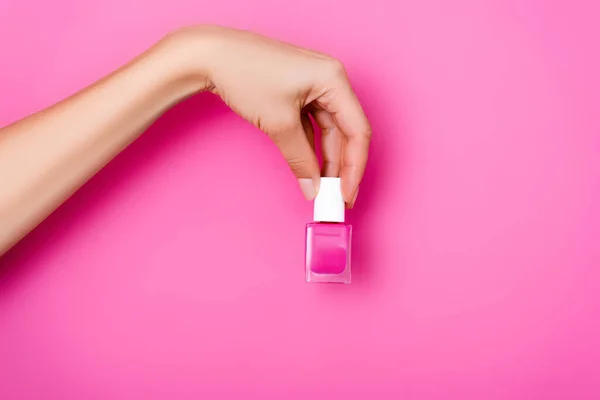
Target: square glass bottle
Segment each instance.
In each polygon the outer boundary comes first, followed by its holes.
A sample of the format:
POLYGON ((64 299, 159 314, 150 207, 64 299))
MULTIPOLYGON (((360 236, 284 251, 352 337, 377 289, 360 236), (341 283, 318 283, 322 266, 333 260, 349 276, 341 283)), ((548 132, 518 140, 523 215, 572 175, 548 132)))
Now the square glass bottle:
POLYGON ((340 178, 322 177, 319 191, 314 202, 314 222, 308 223, 306 227, 306 282, 335 283, 351 283, 351 242, 352 226, 345 223, 345 204, 342 196, 340 178))

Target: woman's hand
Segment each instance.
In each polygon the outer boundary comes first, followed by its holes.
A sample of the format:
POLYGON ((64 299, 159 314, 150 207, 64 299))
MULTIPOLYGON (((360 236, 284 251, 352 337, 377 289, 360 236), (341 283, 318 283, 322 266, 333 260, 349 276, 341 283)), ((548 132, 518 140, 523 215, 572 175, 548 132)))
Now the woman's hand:
POLYGON ((315 198, 321 173, 312 147, 313 131, 308 115, 312 115, 323 131, 324 176, 341 176, 344 197, 349 207, 354 204, 367 159, 370 136, 370 127, 340 63, 327 56, 281 43, 250 33, 215 27, 195 27, 177 31, 123 67, 72 96, 33 115, 0 129, 0 239, 0 255, 31 230, 96 172, 133 141, 157 118, 170 107, 196 92, 208 90, 219 95, 239 114, 267 133, 279 147, 299 180, 301 188, 308 199, 315 198))
POLYGON ((349 82, 342 64, 329 56, 283 43, 248 32, 212 26, 200 26, 179 30, 168 38, 174 45, 192 55, 188 61, 194 70, 204 75, 207 90, 219 95, 234 111, 263 131, 276 143, 298 180, 305 197, 310 200, 314 198, 318 189, 321 172, 314 152, 313 131, 309 116, 312 115, 322 132, 323 176, 341 176, 344 199, 350 208, 354 205, 367 160, 371 129, 359 102, 349 82))

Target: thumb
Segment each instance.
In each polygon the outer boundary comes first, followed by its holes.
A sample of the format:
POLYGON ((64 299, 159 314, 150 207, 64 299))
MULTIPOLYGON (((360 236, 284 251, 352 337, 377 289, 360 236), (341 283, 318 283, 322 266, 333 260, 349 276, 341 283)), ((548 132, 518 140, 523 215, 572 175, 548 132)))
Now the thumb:
POLYGON ((297 123, 293 124, 274 140, 288 164, 290 168, 298 180, 301 191, 307 200, 313 200, 317 193, 320 181, 320 171, 318 161, 311 142, 313 137, 312 125, 309 120, 302 121, 298 118, 297 123))

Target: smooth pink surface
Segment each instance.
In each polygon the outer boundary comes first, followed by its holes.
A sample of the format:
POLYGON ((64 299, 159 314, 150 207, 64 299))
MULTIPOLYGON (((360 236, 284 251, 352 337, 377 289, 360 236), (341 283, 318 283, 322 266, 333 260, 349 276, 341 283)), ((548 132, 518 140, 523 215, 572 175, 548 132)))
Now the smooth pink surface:
POLYGON ((0 1, 0 124, 5 124, 51 104, 122 64, 173 27, 194 22, 212 22, 248 28, 334 54, 344 61, 374 128, 370 163, 355 210, 347 218, 353 225, 353 283, 348 286, 306 285, 303 276, 304 228, 312 213, 282 159, 268 139, 235 116, 211 96, 196 97, 172 110, 0 262, 0 399, 150 399, 225 398, 255 394, 257 398, 432 399, 598 399, 600 350, 600 69, 598 1, 476 0, 367 1, 307 0, 294 5, 277 0, 168 0, 46 1, 42 0, 0 1))

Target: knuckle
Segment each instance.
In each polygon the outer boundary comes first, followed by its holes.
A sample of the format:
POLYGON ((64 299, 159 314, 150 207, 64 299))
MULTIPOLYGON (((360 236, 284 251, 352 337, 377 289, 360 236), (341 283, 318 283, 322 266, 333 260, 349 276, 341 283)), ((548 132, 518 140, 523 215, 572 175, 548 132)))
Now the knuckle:
POLYGON ((298 122, 292 118, 284 117, 276 120, 272 119, 268 121, 263 118, 256 118, 255 125, 269 136, 271 140, 277 144, 281 143, 288 136, 290 132, 294 129, 298 122))
POLYGON ((336 59, 332 59, 334 58, 328 60, 326 67, 327 75, 331 78, 337 79, 346 77, 346 71, 344 66, 342 62, 336 59))
POLYGON ((297 174, 303 171, 305 163, 305 160, 301 158, 291 157, 287 157, 286 160, 290 168, 294 174, 297 174))
POLYGON ((291 113, 283 113, 278 118, 274 118, 267 121, 264 118, 259 120, 255 125, 257 126, 270 137, 270 139, 278 145, 280 145, 294 135, 300 130, 302 130, 301 120, 299 115, 294 115, 291 113))

